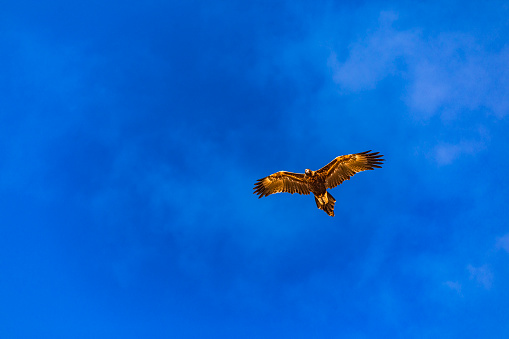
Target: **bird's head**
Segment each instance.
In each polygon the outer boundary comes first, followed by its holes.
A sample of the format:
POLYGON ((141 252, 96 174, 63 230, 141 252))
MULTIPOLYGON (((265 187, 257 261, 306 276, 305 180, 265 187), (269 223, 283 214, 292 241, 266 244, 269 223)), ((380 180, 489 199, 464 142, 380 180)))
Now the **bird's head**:
POLYGON ((308 176, 312 176, 314 175, 314 171, 313 171, 309 169, 305 169, 305 175, 308 176))

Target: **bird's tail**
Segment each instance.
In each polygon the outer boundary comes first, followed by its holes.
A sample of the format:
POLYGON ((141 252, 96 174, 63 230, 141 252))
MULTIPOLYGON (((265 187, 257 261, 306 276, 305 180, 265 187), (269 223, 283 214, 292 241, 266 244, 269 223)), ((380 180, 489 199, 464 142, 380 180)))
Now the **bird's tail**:
POLYGON ((318 208, 324 210, 328 215, 333 217, 334 215, 334 208, 336 200, 335 199, 329 192, 326 192, 326 199, 323 198, 325 198, 325 194, 319 197, 315 196, 315 201, 318 208))

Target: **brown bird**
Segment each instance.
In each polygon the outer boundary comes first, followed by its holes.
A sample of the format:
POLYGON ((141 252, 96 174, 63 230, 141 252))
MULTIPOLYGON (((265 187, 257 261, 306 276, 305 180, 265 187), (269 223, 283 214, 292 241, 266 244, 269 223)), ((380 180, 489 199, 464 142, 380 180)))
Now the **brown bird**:
POLYGON ((306 169, 304 174, 284 171, 280 171, 258 180, 257 181, 254 188, 254 194, 258 194, 259 198, 267 196, 271 194, 283 192, 304 194, 306 195, 313 193, 315 197, 315 201, 318 208, 323 210, 330 216, 334 217, 334 207, 336 200, 327 190, 337 186, 358 172, 380 168, 384 160, 378 152, 367 151, 359 153, 339 156, 322 168, 316 171, 306 169))

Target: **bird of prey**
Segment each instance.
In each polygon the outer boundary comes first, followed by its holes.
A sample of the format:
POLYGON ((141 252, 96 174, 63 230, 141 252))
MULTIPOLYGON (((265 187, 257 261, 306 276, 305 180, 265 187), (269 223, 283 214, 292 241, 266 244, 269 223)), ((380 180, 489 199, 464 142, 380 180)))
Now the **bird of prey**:
POLYGON ((254 194, 258 194, 259 198, 267 196, 271 194, 283 192, 304 194, 307 195, 313 192, 317 207, 323 210, 330 216, 334 217, 334 207, 336 200, 327 190, 337 186, 358 172, 380 168, 384 160, 378 152, 372 152, 370 151, 340 156, 337 157, 328 164, 317 171, 306 169, 304 174, 284 171, 280 171, 258 180, 257 181, 254 188, 254 194))

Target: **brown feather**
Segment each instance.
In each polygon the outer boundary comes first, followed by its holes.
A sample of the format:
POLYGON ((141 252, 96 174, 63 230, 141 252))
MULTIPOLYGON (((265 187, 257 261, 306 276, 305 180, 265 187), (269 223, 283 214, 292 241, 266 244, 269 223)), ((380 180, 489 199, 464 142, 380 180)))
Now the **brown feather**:
POLYGON ((271 194, 283 192, 287 192, 292 194, 297 193, 306 195, 311 193, 305 180, 304 174, 288 172, 284 171, 280 171, 258 180, 254 188, 254 194, 258 194, 259 198, 267 196, 271 194))
POLYGON ((346 180, 349 180, 351 176, 362 171, 368 170, 372 170, 375 168, 380 168, 384 160, 383 155, 379 155, 379 152, 366 151, 361 153, 339 156, 322 168, 317 171, 317 174, 325 176, 325 180, 326 188, 334 188, 346 180))

